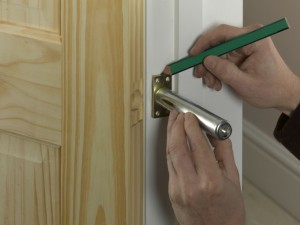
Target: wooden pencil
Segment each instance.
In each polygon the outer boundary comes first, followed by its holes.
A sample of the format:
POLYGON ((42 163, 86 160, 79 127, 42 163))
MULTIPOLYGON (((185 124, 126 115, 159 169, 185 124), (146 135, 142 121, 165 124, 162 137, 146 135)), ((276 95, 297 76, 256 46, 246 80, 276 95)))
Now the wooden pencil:
POLYGON ((290 28, 285 17, 279 20, 267 25, 245 34, 241 35, 222 43, 215 46, 204 51, 198 55, 194 56, 188 56, 172 63, 168 64, 164 69, 163 74, 170 75, 176 74, 180 72, 195 66, 202 63, 205 57, 212 55, 220 56, 242 47, 250 44, 277 33, 290 28))

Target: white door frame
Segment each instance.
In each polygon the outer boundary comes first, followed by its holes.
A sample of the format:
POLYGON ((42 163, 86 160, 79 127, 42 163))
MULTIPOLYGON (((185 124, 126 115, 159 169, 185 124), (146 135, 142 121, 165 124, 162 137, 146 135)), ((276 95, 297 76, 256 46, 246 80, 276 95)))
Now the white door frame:
MULTIPOLYGON (((169 201, 167 187, 168 177, 165 152, 167 119, 153 119, 151 116, 151 81, 152 76, 160 73, 166 64, 179 58, 186 56, 187 52, 195 38, 204 31, 220 23, 226 23, 238 26, 242 26, 243 11, 243 1, 239 0, 187 0, 183 1, 177 0, 146 0, 146 62, 145 93, 145 163, 146 167, 145 172, 145 225, 155 225, 160 224, 169 225, 176 224, 169 201)), ((225 86, 222 91, 218 92, 213 91, 203 86, 202 81, 193 77, 191 69, 173 77, 174 89, 178 94, 187 98, 221 116, 229 121, 233 128, 233 133, 231 137, 233 143, 236 162, 241 175, 242 173, 242 102, 229 88, 225 86)))

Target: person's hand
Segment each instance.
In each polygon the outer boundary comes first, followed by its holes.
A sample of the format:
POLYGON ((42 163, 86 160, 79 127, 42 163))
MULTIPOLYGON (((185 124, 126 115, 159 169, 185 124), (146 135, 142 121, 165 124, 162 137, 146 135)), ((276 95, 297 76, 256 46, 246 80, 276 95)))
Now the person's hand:
POLYGON ((179 114, 174 111, 169 116, 167 136, 167 160, 169 175, 169 195, 174 212, 180 225, 245 225, 245 210, 241 191, 238 171, 235 164, 230 140, 221 141, 216 139, 210 138, 211 145, 215 147, 213 152, 207 140, 200 129, 198 121, 193 114, 189 113, 183 114, 179 114))
MULTIPOLYGON (((208 56, 204 61, 204 65, 195 66, 195 75, 199 77, 203 77, 207 86, 216 90, 220 90, 222 86, 221 81, 231 86, 235 92, 241 96, 246 101, 255 106, 265 108, 271 107, 276 108, 288 114, 292 112, 298 105, 300 101, 300 80, 287 66, 276 49, 270 37, 269 37, 232 52, 221 57, 213 56, 208 56)), ((208 48, 239 35, 249 32, 261 26, 262 25, 253 25, 248 27, 240 28, 227 25, 221 25, 216 28, 200 36, 190 50, 190 55, 196 55, 208 48)))

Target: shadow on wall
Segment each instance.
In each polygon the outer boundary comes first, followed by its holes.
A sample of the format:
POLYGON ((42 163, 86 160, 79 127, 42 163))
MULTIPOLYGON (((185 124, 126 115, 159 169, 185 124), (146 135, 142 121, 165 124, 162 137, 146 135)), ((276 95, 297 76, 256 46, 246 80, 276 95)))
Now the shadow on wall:
POLYGON ((156 133, 157 137, 158 138, 155 139, 160 141, 155 143, 155 147, 153 148, 156 152, 155 153, 155 161, 156 165, 153 165, 153 168, 155 168, 155 176, 153 184, 150 184, 155 186, 156 195, 160 202, 159 207, 168 222, 167 224, 172 224, 176 221, 172 208, 169 198, 168 191, 168 181, 169 177, 168 173, 166 157, 166 153, 165 149, 167 138, 166 136, 167 132, 166 127, 167 129, 167 124, 168 118, 162 120, 156 133))

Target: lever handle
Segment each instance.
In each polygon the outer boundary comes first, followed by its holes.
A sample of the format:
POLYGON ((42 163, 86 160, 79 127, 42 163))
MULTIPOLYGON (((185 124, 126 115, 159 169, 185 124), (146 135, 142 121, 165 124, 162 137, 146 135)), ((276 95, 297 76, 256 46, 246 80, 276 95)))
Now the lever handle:
POLYGON ((198 119, 201 126, 206 132, 215 137, 219 139, 224 140, 230 137, 232 130, 231 125, 227 121, 220 117, 205 109, 200 106, 193 103, 175 94, 169 89, 164 86, 156 91, 154 98, 157 103, 163 107, 170 111, 173 110, 184 113, 189 112, 193 113, 198 119))

